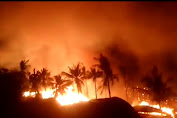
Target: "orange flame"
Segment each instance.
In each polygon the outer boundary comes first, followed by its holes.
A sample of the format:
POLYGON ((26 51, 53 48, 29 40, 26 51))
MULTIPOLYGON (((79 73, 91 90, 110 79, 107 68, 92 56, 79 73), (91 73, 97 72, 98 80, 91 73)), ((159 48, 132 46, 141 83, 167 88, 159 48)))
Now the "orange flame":
POLYGON ((66 94, 63 95, 59 94, 59 95, 56 99, 60 104, 61 105, 67 105, 80 102, 83 101, 89 101, 89 99, 83 95, 79 93, 80 94, 73 92, 73 87, 71 86, 69 86, 66 91, 66 94))
MULTIPOLYGON (((162 110, 163 112, 168 114, 172 116, 174 118, 175 116, 173 112, 174 109, 172 108, 163 107, 159 108, 161 107, 157 104, 155 105, 148 104, 150 103, 143 101, 138 105, 143 106, 148 106, 162 110)), ((144 112, 140 112, 138 113, 144 114, 148 114, 162 116, 166 116, 166 115, 161 113, 155 112, 148 113, 144 112)), ((132 106, 136 106, 134 105, 136 104, 132 105, 132 106)))
POLYGON ((35 97, 36 96, 36 92, 31 92, 27 91, 23 93, 23 96, 26 97, 35 97))
MULTIPOLYGON (((81 93, 77 94, 79 93, 73 91, 73 87, 71 86, 70 86, 66 88, 66 93, 62 95, 59 93, 58 92, 58 97, 56 99, 59 104, 63 106, 64 105, 68 105, 81 102, 81 101, 85 102, 90 100, 82 94, 81 93)), ((48 89, 44 90, 43 90, 38 93, 41 93, 42 97, 42 99, 54 98, 52 97, 56 96, 54 94, 55 89, 46 88, 48 89)), ((23 93, 23 96, 26 97, 34 97, 36 96, 36 92, 31 92, 27 91, 23 93)))
POLYGON ((41 93, 43 99, 53 98, 54 96, 54 91, 56 90, 48 88, 45 90, 43 90, 39 93, 41 93))

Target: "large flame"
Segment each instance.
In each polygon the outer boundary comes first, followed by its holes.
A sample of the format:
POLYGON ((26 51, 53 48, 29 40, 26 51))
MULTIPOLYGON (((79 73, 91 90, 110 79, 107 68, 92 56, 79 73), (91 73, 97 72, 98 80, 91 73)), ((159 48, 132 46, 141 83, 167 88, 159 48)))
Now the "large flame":
POLYGON ((41 93, 43 99, 53 98, 54 96, 54 91, 56 90, 48 88, 46 90, 42 90, 41 93))
MULTIPOLYGON (((82 101, 89 101, 89 99, 82 94, 80 93, 76 93, 78 92, 73 91, 73 87, 72 86, 68 86, 70 87, 67 87, 65 91, 66 91, 62 96, 59 92, 58 95, 58 97, 56 99, 59 104, 63 106, 64 105, 68 105, 81 102, 82 101)), ((55 96, 54 93, 55 89, 54 89, 47 88, 42 90, 38 93, 41 93, 43 99, 53 98, 55 96)), ((26 97, 35 97, 37 93, 38 92, 31 92, 27 91, 23 93, 23 96, 26 97)))
MULTIPOLYGON (((173 112, 174 109, 173 108, 161 107, 160 109, 160 106, 158 104, 154 105, 148 103, 148 102, 143 101, 139 104, 137 105, 143 106, 147 106, 152 107, 158 109, 159 109, 163 112, 165 113, 152 112, 149 113, 145 112, 138 112, 141 114, 146 114, 155 115, 162 116, 166 116, 166 114, 164 114, 164 113, 170 114, 168 115, 172 115, 170 116, 174 118, 175 116, 173 112)), ((134 106, 135 106, 135 104, 131 105, 134 106)))
POLYGON ((80 102, 81 101, 89 101, 89 99, 83 95, 79 93, 80 94, 73 92, 73 87, 71 86, 69 86, 66 91, 66 94, 63 95, 59 94, 59 95, 56 99, 60 104, 61 105, 67 105, 80 102))

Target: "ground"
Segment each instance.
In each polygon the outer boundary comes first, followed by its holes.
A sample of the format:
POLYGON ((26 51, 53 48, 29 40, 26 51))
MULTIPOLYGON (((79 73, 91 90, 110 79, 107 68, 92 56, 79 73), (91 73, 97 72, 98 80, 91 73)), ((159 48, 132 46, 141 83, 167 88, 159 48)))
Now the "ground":
POLYGON ((54 99, 42 100, 38 100, 32 99, 34 100, 28 100, 25 102, 13 103, 13 105, 6 105, 6 109, 2 109, 5 111, 1 113, 9 118, 15 117, 22 118, 140 118, 140 117, 133 107, 125 101, 119 98, 115 97, 114 97, 110 99, 104 99, 92 100, 88 102, 79 103, 71 105, 65 106, 60 106, 54 99))

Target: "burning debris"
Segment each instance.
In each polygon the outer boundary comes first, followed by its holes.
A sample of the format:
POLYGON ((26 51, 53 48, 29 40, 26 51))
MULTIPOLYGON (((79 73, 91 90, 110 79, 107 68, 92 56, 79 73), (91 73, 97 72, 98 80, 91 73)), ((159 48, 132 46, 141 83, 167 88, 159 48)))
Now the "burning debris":
POLYGON ((173 110, 175 109, 171 108, 165 107, 160 107, 159 104, 151 104, 145 101, 143 101, 139 104, 133 103, 132 106, 137 110, 139 114, 143 114, 157 116, 169 116, 169 115, 173 118, 175 118, 175 114, 173 110), (143 108, 142 109, 140 107, 143 107, 143 108), (146 107, 147 107, 147 109, 145 108, 144 107, 146 107), (144 109, 145 110, 141 110, 143 109, 144 108, 144 109))

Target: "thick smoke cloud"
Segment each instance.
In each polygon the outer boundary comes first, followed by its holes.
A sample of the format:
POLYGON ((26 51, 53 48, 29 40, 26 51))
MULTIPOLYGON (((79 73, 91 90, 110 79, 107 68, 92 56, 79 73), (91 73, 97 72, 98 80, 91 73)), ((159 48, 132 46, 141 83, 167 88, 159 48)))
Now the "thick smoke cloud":
MULTIPOLYGON (((121 60, 126 62, 132 60, 139 64, 141 66, 146 66, 146 65, 142 65, 145 61, 147 65, 153 65, 155 62, 159 63, 159 58, 162 60, 160 64, 165 68, 170 68, 165 66, 165 61, 166 56, 162 53, 171 53, 171 55, 176 55, 176 47, 177 43, 176 38, 177 28, 177 4, 174 2, 103 2, 10 2, 0 2, 0 63, 9 67, 17 66, 19 61, 22 59, 30 59, 30 64, 34 67, 40 68, 47 67, 54 73, 58 73, 62 70, 67 70, 67 66, 80 61, 84 63, 88 66, 94 62, 92 57, 102 50, 107 50, 107 47, 112 46, 111 42, 117 42, 121 50, 127 52, 120 57, 112 55, 114 59, 114 64, 117 58, 121 58, 121 60), (128 53, 125 49, 128 48, 128 53), (112 38, 116 36, 119 38, 112 38)), ((176 57, 173 61, 176 62, 176 57)), ((121 52, 115 52, 119 54, 121 52)))
POLYGON ((138 57, 132 52, 130 50, 119 47, 119 45, 115 43, 111 45, 107 48, 106 47, 106 52, 108 56, 109 57, 110 57, 112 61, 112 65, 114 65, 117 70, 120 71, 121 75, 123 76, 127 76, 132 78, 136 76, 139 72, 139 67, 140 69, 138 57))

